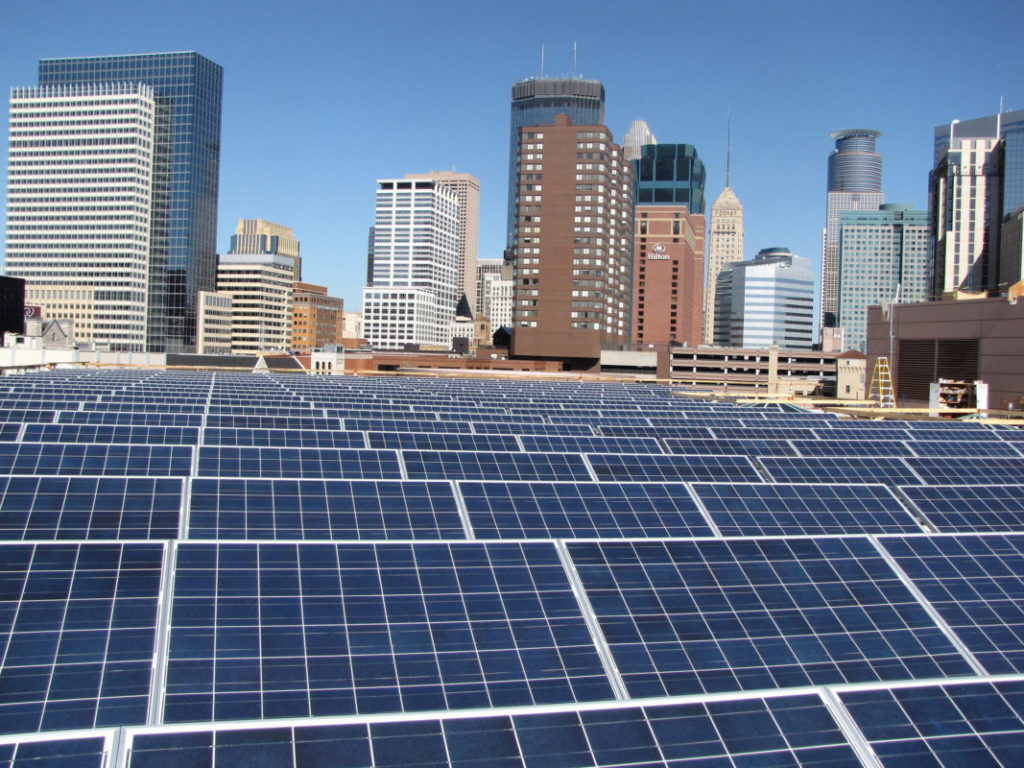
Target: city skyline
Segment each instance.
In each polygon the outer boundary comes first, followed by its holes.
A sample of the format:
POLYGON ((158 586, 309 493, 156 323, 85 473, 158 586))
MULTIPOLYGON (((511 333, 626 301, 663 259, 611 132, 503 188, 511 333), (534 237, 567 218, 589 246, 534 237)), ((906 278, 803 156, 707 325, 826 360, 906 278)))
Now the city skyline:
POLYGON ((956 68, 928 61, 947 54, 935 46, 953 3, 939 3, 924 15, 918 3, 867 3, 858 18, 843 18, 844 36, 859 36, 858 49, 877 52, 862 60, 837 58, 827 30, 840 21, 841 8, 800 2, 775 8, 740 1, 713 8, 692 4, 638 3, 636 19, 663 17, 690 28, 687 58, 699 66, 683 71, 679 59, 656 53, 644 39, 623 37, 605 14, 579 15, 579 3, 557 3, 527 35, 513 21, 539 13, 540 3, 493 9, 457 2, 424 8, 409 2, 355 13, 303 4, 290 11, 257 1, 244 16, 229 2, 167 10, 100 2, 85 8, 66 2, 27 3, 15 0, 6 6, 11 42, 0 55, 0 70, 9 87, 33 85, 39 59, 193 50, 225 67, 217 250, 223 252, 239 217, 286 222, 303 238, 305 276, 358 310, 365 281, 366 229, 373 223, 372 194, 376 179, 443 169, 470 173, 481 180, 480 258, 499 258, 505 239, 509 94, 513 83, 531 77, 577 76, 601 81, 605 89, 605 123, 620 144, 633 120, 644 119, 662 142, 695 144, 707 168, 706 193, 713 199, 725 184, 726 114, 733 113, 732 187, 745 206, 745 258, 779 242, 811 258, 818 275, 824 191, 823 159, 831 149, 830 132, 864 125, 880 130, 886 200, 926 208, 934 126, 995 113, 1003 96, 1005 110, 1024 107, 1024 88, 1018 78, 1024 56, 1012 40, 1024 12, 1010 2, 986 2, 976 13, 1000 22, 958 41, 956 68), (912 73, 914 88, 892 88, 890 80, 902 70, 912 73), (776 55, 756 42, 786 38, 786 55, 776 55), (256 50, 247 40, 278 37, 281 47, 256 50), (408 54, 390 61, 381 53, 384 43, 408 54), (459 40, 460 46, 437 47, 441 34, 459 40), (266 111, 268 94, 275 106, 273 118, 266 111))

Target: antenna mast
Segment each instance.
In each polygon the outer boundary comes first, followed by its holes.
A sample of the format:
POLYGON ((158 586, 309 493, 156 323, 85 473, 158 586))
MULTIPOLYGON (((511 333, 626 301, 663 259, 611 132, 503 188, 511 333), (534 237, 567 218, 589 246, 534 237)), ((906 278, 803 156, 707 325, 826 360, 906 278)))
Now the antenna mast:
POLYGON ((541 78, 544 79, 545 54, 544 43, 542 43, 541 48, 541 78))
POLYGON ((576 78, 577 76, 577 45, 574 40, 573 47, 573 77, 576 78))
POLYGON ((727 116, 727 152, 726 175, 726 187, 730 188, 731 166, 731 110, 727 116))

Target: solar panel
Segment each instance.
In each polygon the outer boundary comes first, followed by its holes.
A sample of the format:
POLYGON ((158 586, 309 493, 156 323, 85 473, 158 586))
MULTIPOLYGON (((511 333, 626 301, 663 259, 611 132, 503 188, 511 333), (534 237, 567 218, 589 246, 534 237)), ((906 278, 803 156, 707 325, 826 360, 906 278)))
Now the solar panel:
POLYGON ((476 537, 480 539, 495 538, 550 538, 696 536, 714 535, 683 483, 600 483, 485 482, 463 481, 458 484, 476 537))
POLYGON ((260 447, 335 448, 367 448, 366 442, 363 432, 328 430, 276 429, 235 428, 213 427, 203 430, 203 444, 209 445, 260 447))
POLYGON ((0 476, 0 539, 11 540, 137 539, 172 539, 177 537, 184 480, 180 478, 58 477, 0 476))
POLYGON ((191 473, 193 447, 172 445, 162 446, 136 445, 58 443, 0 443, 0 474, 104 475, 186 476, 191 473))
MULTIPOLYGON (((465 432, 470 429, 469 424, 423 419, 363 418, 350 418, 346 417, 341 419, 343 429, 358 431, 419 432, 465 432)), ((499 432, 503 430, 494 430, 499 432)))
POLYGON ((513 435, 463 433, 369 432, 366 433, 369 447, 376 448, 475 451, 517 451, 521 447, 513 435))
POLYGON ((723 536, 822 535, 856 533, 900 533, 921 532, 922 528, 886 486, 838 484, 693 483, 692 488, 723 536))
POLYGON ((26 424, 23 441, 30 442, 87 443, 170 445, 194 445, 198 443, 199 430, 195 427, 128 425, 59 424, 26 424))
POLYGON ((959 535, 954 537, 907 537, 881 540, 901 567, 990 674, 1021 672, 1024 668, 1024 536, 959 535))
POLYGON ((522 435, 520 439, 524 450, 532 452, 590 452, 611 453, 615 452, 636 453, 664 453, 656 439, 646 437, 601 436, 597 437, 585 436, 550 435, 522 435))
POLYGON ((917 440, 908 440, 904 443, 915 455, 925 457, 1002 457, 1021 458, 1021 454, 1012 444, 1000 441, 986 440, 976 440, 921 439, 917 440))
POLYGON ((711 431, 706 426, 687 426, 683 427, 659 426, 645 427, 604 425, 598 429, 599 433, 604 436, 642 437, 675 438, 707 439, 712 437, 711 431))
POLYGON ((483 434, 488 433, 495 433, 525 435, 593 436, 595 432, 589 424, 552 424, 540 422, 516 421, 498 421, 494 422, 472 421, 471 425, 474 432, 483 434))
POLYGON ((925 484, 937 484, 960 483, 966 485, 985 485, 1018 483, 1024 476, 1024 458, 989 457, 981 458, 958 457, 952 458, 911 458, 906 459, 907 464, 924 480, 925 484))
POLYGON ((277 416, 243 415, 207 415, 205 424, 206 428, 234 428, 267 429, 321 430, 358 429, 351 427, 342 427, 337 418, 313 417, 305 417, 301 418, 277 416))
POLYGON ((402 474, 396 451, 364 449, 203 446, 199 448, 198 476, 217 477, 248 477, 277 478, 282 477, 364 479, 400 479, 402 474))
POLYGON ((812 440, 792 440, 792 445, 797 451, 799 455, 811 457, 816 456, 835 456, 842 457, 867 456, 881 456, 888 457, 913 455, 904 442, 897 440, 876 439, 858 440, 837 439, 833 438, 819 439, 812 440))
POLYGON ((549 481, 556 480, 592 480, 581 455, 569 453, 541 453, 403 450, 402 455, 409 479, 426 479, 480 480, 489 479, 549 481))
POLYGON ((1024 485, 961 486, 947 485, 909 486, 899 488, 901 492, 916 507, 939 532, 979 532, 992 531, 1015 532, 1024 531, 1024 485))
POLYGON ((133 412, 61 411, 57 415, 57 422, 64 424, 93 424, 192 427, 203 426, 203 414, 137 413, 133 412))
POLYGON ((889 689, 845 691, 839 697, 874 752, 886 768, 902 766, 992 766, 1010 768, 1021 765, 1021 757, 1024 752, 1024 683, 1017 681, 991 682, 899 687, 889 689))
POLYGON ((972 669, 867 539, 857 538, 826 538, 568 543, 568 549, 630 697, 657 696, 970 674, 972 669))
POLYGON ((129 768, 165 768, 169 765, 264 765, 279 768, 316 768, 320 766, 375 766, 379 768, 407 768, 411 765, 462 768, 558 768, 562 766, 594 766, 600 768, 631 766, 692 766, 696 768, 815 765, 836 768, 859 768, 861 764, 820 697, 807 694, 718 701, 641 706, 623 705, 573 709, 551 708, 543 714, 502 714, 382 722, 133 734, 131 738, 129 768))
POLYGON ((913 458, 887 457, 770 457, 760 456, 757 460, 774 482, 846 483, 882 483, 892 485, 921 484, 921 478, 907 465, 913 458))
POLYGON ((0 641, 3 651, 0 678, 3 682, 3 696, 0 700, 0 733, 20 733, 145 723, 148 705, 163 547, 158 544, 89 543, 85 544, 0 544, 0 641))
POLYGON ((756 481, 762 479, 746 456, 715 456, 695 455, 587 454, 587 458, 595 473, 597 479, 601 481, 675 481, 712 480, 745 480, 756 481))
POLYGON ((192 481, 190 498, 189 539, 279 539, 302 540, 426 539, 466 538, 451 484, 444 481, 231 479, 196 478, 192 481))
POLYGON ((461 544, 180 544, 178 549, 164 714, 165 722, 400 712, 610 699, 613 692, 556 550, 550 543, 520 544, 466 542, 461 544))
POLYGON ((757 456, 762 455, 796 455, 796 451, 788 440, 778 439, 699 439, 663 438, 664 442, 670 453, 687 454, 733 455, 757 456))
POLYGON ((0 441, 16 441, 21 433, 22 423, 4 423, 0 424, 0 441))
POLYGON ((38 768, 43 765, 52 768, 105 768, 109 755, 106 739, 102 737, 82 737, 84 738, 31 740, 0 745, 0 766, 7 768, 38 768))

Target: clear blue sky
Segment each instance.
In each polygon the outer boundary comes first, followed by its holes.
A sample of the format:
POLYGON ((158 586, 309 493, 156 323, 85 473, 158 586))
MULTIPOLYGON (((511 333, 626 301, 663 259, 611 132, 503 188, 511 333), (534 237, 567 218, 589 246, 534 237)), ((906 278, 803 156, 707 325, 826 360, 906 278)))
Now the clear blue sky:
MULTIPOLYGON (((238 218, 263 218, 291 226, 302 244, 304 279, 326 285, 352 309, 359 309, 376 179, 432 170, 470 172, 481 180, 480 257, 499 257, 504 244, 510 88, 515 80, 540 75, 540 45, 545 44, 547 76, 572 75, 572 43, 578 46, 578 74, 605 83, 607 123, 620 143, 633 118, 645 118, 660 141, 695 144, 707 167, 708 207, 725 184, 726 114, 733 114, 732 186, 745 208, 745 257, 779 244, 818 262, 825 215, 826 159, 833 146, 828 133, 853 126, 880 130, 885 199, 926 207, 934 125, 995 113, 1003 96, 1006 109, 1024 109, 1024 4, 1020 0, 842 1, 694 0, 617 2, 396 0, 390 2, 236 1, 1 0, 0 84, 34 86, 39 58, 195 50, 225 67, 217 250, 224 252, 238 218)), ((6 152, 6 109, 1 143, 6 152)))

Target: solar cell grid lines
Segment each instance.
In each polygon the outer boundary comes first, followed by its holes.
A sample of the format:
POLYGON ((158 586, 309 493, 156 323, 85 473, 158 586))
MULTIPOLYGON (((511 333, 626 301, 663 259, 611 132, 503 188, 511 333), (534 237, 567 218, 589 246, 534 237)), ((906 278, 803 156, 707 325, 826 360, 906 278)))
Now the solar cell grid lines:
POLYGON ((842 484, 693 483, 691 487, 723 536, 823 535, 861 533, 905 533, 922 532, 922 527, 886 486, 842 484))
POLYGON ((926 439, 924 440, 907 440, 904 444, 911 450, 914 455, 922 457, 963 457, 968 458, 999 457, 1022 458, 1022 453, 1013 444, 1002 441, 926 439))
POLYGON ((314 448, 368 448, 363 432, 331 430, 236 428, 226 427, 209 427, 203 431, 203 445, 214 445, 248 447, 291 447, 314 448))
POLYGON ((69 424, 26 424, 22 440, 29 442, 92 443, 196 445, 199 440, 199 430, 195 427, 170 426, 69 424))
POLYGON ((0 474, 59 475, 102 475, 189 476, 192 465, 192 447, 175 445, 141 445, 54 443, 0 443, 0 474))
POLYGON ((184 478, 17 476, 0 476, 0 539, 11 540, 142 539, 173 539, 177 537, 184 482, 184 478))
POLYGON ((687 454, 734 455, 758 456, 763 455, 796 455, 796 451, 790 441, 782 439, 756 439, 752 438, 738 439, 709 439, 663 438, 663 442, 670 453, 687 454))
POLYGON ((773 482, 852 483, 884 483, 892 486, 918 484, 922 483, 922 479, 908 464, 914 458, 890 457, 771 457, 761 456, 756 459, 773 482))
POLYGON ((366 432, 368 447, 375 448, 476 451, 517 451, 520 447, 514 435, 436 432, 432 433, 401 432, 366 432))
POLYGON ((683 483, 597 483, 483 482, 461 481, 458 486, 465 503, 473 530, 478 539, 499 538, 553 538, 693 536, 712 536, 713 532, 683 483))
POLYGON ((755 481, 762 479, 746 456, 731 456, 687 455, 599 454, 587 453, 587 459, 599 481, 679 481, 702 480, 725 480, 729 479, 755 481))
POLYGON ((600 436, 538 435, 523 435, 519 438, 524 450, 531 452, 555 452, 648 453, 659 454, 665 453, 656 439, 641 437, 600 436))
POLYGON ((451 484, 443 481, 303 480, 221 479, 196 478, 192 480, 190 498, 189 539, 368 540, 463 539, 465 532, 451 484))
POLYGON ((835 683, 926 678, 971 674, 972 668, 867 540, 854 538, 773 539, 571 543, 567 546, 616 663, 631 697, 675 695, 835 683))
POLYGON ((550 544, 467 544, 335 544, 180 544, 178 549, 165 703, 165 722, 173 722, 414 711, 610 699, 612 690, 555 548, 550 544))
POLYGON ((925 484, 946 484, 953 482, 968 485, 983 485, 1017 483, 1024 477, 1024 457, 1014 458, 993 456, 982 458, 957 457, 953 458, 937 457, 920 458, 912 457, 906 459, 906 463, 924 480, 925 484))
POLYGON ((565 453, 548 453, 455 451, 402 450, 402 455, 407 474, 410 479, 445 479, 460 480, 469 479, 482 480, 489 479, 542 481, 563 480, 592 480, 581 454, 565 453))
POLYGON ((283 429, 315 430, 319 431, 344 429, 337 418, 319 417, 308 417, 296 418, 280 416, 240 415, 222 414, 206 416, 205 424, 207 428, 283 429))
POLYGON ((176 414, 143 412, 77 411, 59 411, 56 420, 60 424, 90 424, 155 426, 200 427, 203 423, 203 414, 176 414))
POLYGON ((930 525, 940 532, 984 532, 989 531, 1024 532, 1024 485, 959 486, 947 485, 906 486, 899 489, 905 498, 926 517, 930 525))
POLYGON ((403 475, 396 451, 365 449, 201 446, 199 452, 197 476, 214 477, 255 477, 270 478, 287 477, 304 478, 399 479, 403 475))
POLYGON ((850 440, 829 438, 830 439, 800 440, 792 440, 791 443, 799 455, 811 457, 818 456, 835 456, 839 457, 872 456, 890 457, 899 456, 909 456, 914 455, 903 441, 879 439, 850 440))

